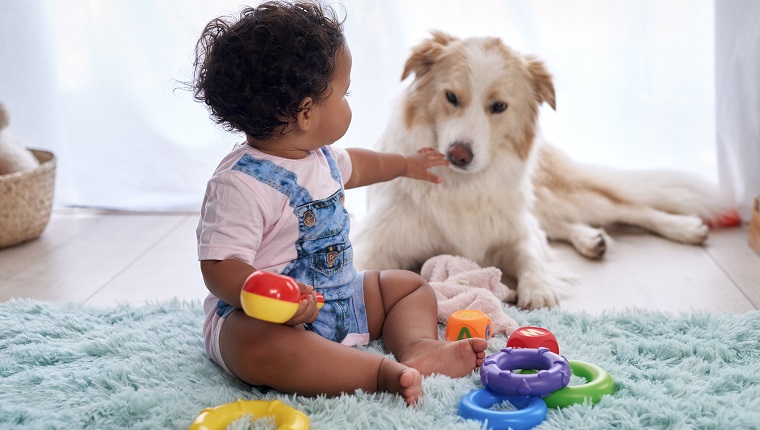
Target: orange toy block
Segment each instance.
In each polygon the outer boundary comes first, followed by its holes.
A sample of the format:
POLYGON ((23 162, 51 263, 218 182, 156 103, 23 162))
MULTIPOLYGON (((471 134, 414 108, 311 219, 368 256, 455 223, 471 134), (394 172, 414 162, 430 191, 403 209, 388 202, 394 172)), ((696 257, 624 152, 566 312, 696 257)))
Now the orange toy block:
POLYGON ((446 330, 446 340, 450 341, 454 341, 466 338, 483 338, 488 341, 492 336, 491 321, 483 311, 466 309, 454 312, 448 319, 446 330))

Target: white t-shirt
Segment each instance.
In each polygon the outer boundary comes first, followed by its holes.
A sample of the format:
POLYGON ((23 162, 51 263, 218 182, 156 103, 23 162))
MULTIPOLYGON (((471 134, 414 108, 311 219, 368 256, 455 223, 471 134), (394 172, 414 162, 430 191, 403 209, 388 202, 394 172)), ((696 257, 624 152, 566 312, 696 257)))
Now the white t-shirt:
MULTIPOLYGON (((314 200, 326 199, 340 189, 340 185, 332 177, 328 163, 321 150, 311 151, 305 158, 295 160, 276 157, 259 151, 245 143, 237 144, 221 162, 208 183, 201 209, 200 219, 196 232, 198 243, 198 260, 217 260, 236 259, 251 265, 256 269, 280 273, 297 255, 295 244, 298 238, 298 220, 289 204, 288 196, 242 172, 231 169, 246 153, 255 158, 268 160, 296 174, 298 184, 307 189, 314 200)), ((337 164, 344 182, 351 176, 352 168, 350 157, 345 149, 328 146, 337 164)))

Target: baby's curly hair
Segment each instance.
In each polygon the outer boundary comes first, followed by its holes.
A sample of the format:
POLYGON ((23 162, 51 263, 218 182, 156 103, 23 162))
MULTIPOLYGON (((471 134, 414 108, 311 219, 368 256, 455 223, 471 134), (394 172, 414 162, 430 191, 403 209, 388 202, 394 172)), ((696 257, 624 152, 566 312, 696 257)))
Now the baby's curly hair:
POLYGON ((330 6, 322 6, 316 1, 301 1, 293 3, 270 0, 255 7, 247 7, 241 11, 238 19, 227 17, 216 18, 208 23, 196 45, 195 72, 192 86, 195 100, 206 104, 214 121, 229 131, 241 131, 258 140, 266 139, 281 125, 283 134, 293 118, 300 110, 298 106, 303 97, 311 97, 317 104, 325 98, 335 69, 335 58, 338 50, 344 46, 343 24, 330 6))

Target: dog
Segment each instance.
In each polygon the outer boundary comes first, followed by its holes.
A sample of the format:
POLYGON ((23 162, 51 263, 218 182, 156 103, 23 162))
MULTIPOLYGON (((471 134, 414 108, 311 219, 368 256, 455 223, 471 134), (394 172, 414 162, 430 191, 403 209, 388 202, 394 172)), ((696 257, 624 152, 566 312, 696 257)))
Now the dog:
POLYGON ((527 309, 556 306, 567 278, 548 269, 549 240, 569 242, 582 255, 595 259, 603 257, 610 239, 603 228, 617 223, 637 226, 678 242, 701 245, 708 236, 708 221, 726 209, 714 185, 684 173, 669 171, 626 171, 580 164, 542 138, 537 127, 539 108, 543 102, 555 109, 555 92, 551 75, 540 59, 516 52, 497 38, 483 37, 461 39, 435 30, 430 37, 414 47, 405 64, 401 80, 414 75, 376 148, 380 151, 410 153, 429 146, 446 155, 451 165, 436 171, 444 181, 440 184, 404 179, 369 186, 367 193, 368 207, 353 241, 356 266, 363 269, 402 268, 416 270, 429 258, 442 254, 459 255, 485 266, 499 267, 505 276, 517 281, 517 306, 527 309))

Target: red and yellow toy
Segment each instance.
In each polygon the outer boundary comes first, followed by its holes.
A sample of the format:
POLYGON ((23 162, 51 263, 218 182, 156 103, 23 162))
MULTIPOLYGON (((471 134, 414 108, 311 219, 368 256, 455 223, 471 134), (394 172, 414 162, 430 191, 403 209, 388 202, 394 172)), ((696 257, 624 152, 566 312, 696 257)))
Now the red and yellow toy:
MULTIPOLYGON (((283 323, 291 319, 296 312, 300 301, 308 297, 308 294, 301 294, 296 280, 290 277, 263 271, 257 271, 248 276, 241 291, 241 302, 243 310, 248 316, 273 323, 283 323)), ((324 298, 322 294, 316 292, 317 307, 321 309, 324 304, 324 298)))

